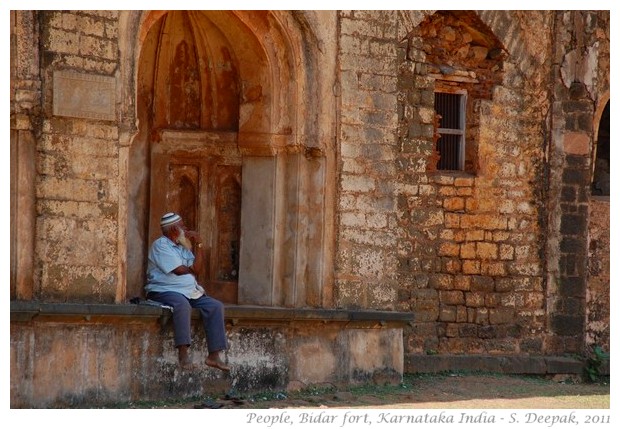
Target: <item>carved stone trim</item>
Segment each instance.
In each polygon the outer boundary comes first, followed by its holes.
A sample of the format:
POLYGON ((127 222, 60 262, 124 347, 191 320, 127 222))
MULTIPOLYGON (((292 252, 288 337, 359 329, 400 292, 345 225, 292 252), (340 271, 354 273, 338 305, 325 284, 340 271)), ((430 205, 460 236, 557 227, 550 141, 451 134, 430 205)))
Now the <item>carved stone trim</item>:
POLYGON ((153 142, 152 147, 154 153, 185 152, 189 155, 198 157, 211 156, 220 156, 230 160, 233 164, 239 164, 240 154, 237 143, 237 132, 192 131, 163 129, 159 131, 159 137, 160 141, 153 142))
POLYGON ((294 136, 290 135, 262 133, 239 133, 239 148, 242 154, 246 156, 274 156, 284 151, 293 146, 294 140, 294 136))

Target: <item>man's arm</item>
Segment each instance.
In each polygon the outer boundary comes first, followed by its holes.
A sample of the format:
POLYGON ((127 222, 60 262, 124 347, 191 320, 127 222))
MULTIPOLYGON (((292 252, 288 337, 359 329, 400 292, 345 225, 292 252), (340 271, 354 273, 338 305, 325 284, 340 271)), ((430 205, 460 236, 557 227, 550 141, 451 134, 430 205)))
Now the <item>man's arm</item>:
POLYGON ((171 272, 176 275, 195 274, 191 267, 186 266, 184 265, 180 265, 171 272))
POLYGON ((202 241, 197 233, 193 231, 186 231, 185 233, 187 237, 191 240, 193 246, 194 261, 191 266, 180 265, 171 271, 176 275, 193 274, 197 278, 202 271, 204 258, 204 251, 202 248, 202 241))

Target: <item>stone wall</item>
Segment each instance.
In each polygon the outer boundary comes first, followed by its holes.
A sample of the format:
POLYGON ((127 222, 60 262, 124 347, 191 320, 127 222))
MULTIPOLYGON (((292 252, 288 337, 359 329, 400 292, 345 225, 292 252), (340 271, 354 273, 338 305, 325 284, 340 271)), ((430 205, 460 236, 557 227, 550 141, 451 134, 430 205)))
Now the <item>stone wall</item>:
POLYGON ((586 298, 586 328, 585 345, 588 350, 599 345, 606 352, 610 352, 610 273, 611 269, 610 250, 610 202, 602 198, 598 199, 590 199, 589 209, 588 248, 588 274, 586 298))
MULTIPOLYGON (((543 261, 541 257, 541 208, 539 181, 543 143, 540 139, 540 119, 531 107, 529 95, 538 88, 532 88, 540 79, 525 80, 515 57, 509 55, 503 64, 501 84, 494 87, 490 99, 478 98, 467 112, 478 127, 476 144, 478 153, 472 164, 479 167, 474 174, 437 171, 429 172, 428 161, 433 149, 433 117, 428 113, 433 107, 433 93, 436 83, 428 74, 423 39, 413 37, 409 50, 409 59, 401 67, 405 108, 417 112, 410 118, 404 115, 401 124, 401 140, 403 148, 414 148, 402 154, 412 168, 405 172, 411 182, 420 184, 417 194, 401 195, 402 224, 408 228, 407 238, 416 250, 403 261, 403 269, 412 274, 409 303, 417 318, 408 341, 408 351, 416 353, 514 353, 543 351, 541 334, 544 330, 543 261), (409 105, 408 100, 421 100, 409 105)), ((512 31, 500 41, 509 47, 512 39, 521 37, 521 31, 512 31)), ((491 30, 501 34, 513 21, 499 21, 491 30)), ((458 27, 452 32, 442 31, 447 44, 458 27)), ((542 34, 541 49, 546 49, 542 34)))
POLYGON ((81 117, 54 116, 54 75, 59 70, 75 70, 92 77, 114 77, 118 68, 117 23, 118 11, 51 11, 40 12, 41 36, 42 121, 37 147, 37 173, 36 190, 37 202, 36 267, 35 298, 50 301, 115 302, 119 280, 117 243, 119 226, 118 216, 119 184, 118 127, 116 122, 84 118, 86 106, 77 105, 75 115, 81 117))
POLYGON ((606 103, 602 96, 609 91, 608 75, 599 72, 599 66, 606 67, 605 53, 609 48, 609 33, 604 29, 609 16, 608 12, 556 12, 554 19, 554 27, 557 31, 552 70, 554 78, 553 97, 554 101, 551 119, 552 144, 550 148, 549 222, 547 236, 548 272, 547 308, 549 312, 551 337, 549 343, 549 352, 581 353, 584 349, 584 337, 586 330, 586 304, 588 249, 587 233, 590 220, 589 198, 592 170, 592 156, 594 137, 594 113, 598 103, 606 103))
POLYGON ((395 309, 399 305, 399 282, 396 274, 398 259, 395 249, 398 244, 399 231, 396 221, 396 207, 395 190, 397 143, 395 132, 398 118, 397 111, 397 12, 393 11, 372 12, 349 11, 340 13, 339 70, 342 96, 340 110, 338 202, 335 281, 337 306, 360 308, 395 309))
MULTIPOLYGON (((382 367, 394 378, 402 373, 404 352, 412 363, 416 355, 576 355, 593 345, 609 346, 609 205, 590 199, 591 158, 597 112, 609 101, 609 11, 341 11, 316 14, 278 14, 276 19, 291 46, 291 63, 303 71, 301 81, 288 80, 302 109, 293 110, 304 126, 286 133, 299 133, 295 156, 282 163, 270 210, 277 210, 282 235, 254 238, 278 256, 273 285, 290 282, 293 264, 300 289, 287 289, 273 305, 395 311, 411 314, 414 320, 402 335, 401 326, 383 326, 377 317, 360 326, 350 320, 325 325, 325 321, 271 323, 272 307, 246 325, 230 318, 231 358, 241 369, 237 375, 251 387, 291 386, 315 382, 364 382, 382 367), (437 121, 433 94, 438 88, 468 90, 466 171, 437 171, 437 121), (323 356, 320 368, 303 358, 311 353, 323 356), (386 352, 368 356, 370 345, 386 352), (298 243, 288 239, 299 232, 298 243)), ((144 128, 149 97, 139 97, 138 60, 142 14, 113 11, 11 11, 11 244, 11 301, 118 304, 142 290, 147 208, 150 129, 144 128), (107 97, 56 98, 73 92, 71 78, 84 79, 107 90, 107 97)), ((59 313, 51 317, 11 321, 11 397, 17 407, 144 397, 145 367, 162 369, 157 397, 169 386, 188 381, 184 396, 199 392, 215 378, 184 379, 176 372, 170 331, 159 331, 158 322, 106 316, 88 320, 59 313), (54 374, 63 380, 54 386, 54 374)), ((244 20, 263 32, 261 11, 244 20)), ((289 104, 276 96, 272 110, 289 111, 289 104)), ((255 181, 250 189, 257 195, 265 187, 255 181)), ((281 50, 273 49, 273 59, 280 58, 281 50)), ((444 366, 454 361, 437 356, 444 366)))
POLYGON ((341 11, 340 46, 341 111, 339 201, 336 284, 339 306, 368 306, 414 312, 416 322, 406 336, 407 353, 580 353, 584 322, 588 175, 593 111, 592 98, 604 91, 603 77, 593 59, 607 49, 605 30, 593 30, 598 25, 605 27, 605 13, 566 14, 550 12, 517 12, 445 13, 442 18, 415 11, 406 13, 341 11), (434 93, 441 80, 452 86, 466 81, 469 96, 467 144, 474 147, 467 172, 435 171, 435 129, 434 93), (450 77, 440 76, 436 56, 430 57, 429 42, 436 51, 453 52, 455 44, 470 42, 453 55, 462 58, 460 65, 450 61, 447 68, 464 67, 450 77), (493 63, 475 57, 481 39, 488 43, 487 58, 504 58, 493 63), (589 47, 587 57, 576 59, 573 49, 576 42, 589 47), (586 75, 582 83, 567 84, 566 78, 577 70, 586 75), (565 35, 555 47, 556 30, 565 35), (578 40, 580 31, 585 30, 585 40, 578 40), (553 156, 560 147, 561 157, 553 156))
MULTIPOLYGON (((476 175, 428 172, 428 163, 433 150, 434 124, 434 78, 430 76, 419 38, 399 44, 393 37, 406 26, 397 13, 369 13, 354 11, 341 14, 341 82, 342 86, 340 206, 337 274, 340 305, 364 305, 413 311, 416 321, 406 340, 406 352, 421 353, 431 351, 447 353, 484 352, 540 352, 544 349, 539 335, 544 329, 543 263, 541 259, 541 200, 536 178, 541 172, 543 143, 540 139, 542 118, 530 107, 530 95, 544 79, 533 79, 533 84, 526 81, 517 64, 506 62, 504 85, 495 88, 492 100, 480 100, 473 108, 479 113, 478 132, 479 170, 476 175), (383 56, 379 63, 371 60, 383 56)), ((407 16, 414 22, 423 20, 425 14, 407 16)))
POLYGON ((10 11, 11 36, 10 41, 11 56, 10 67, 10 107, 11 115, 10 152, 10 190, 11 194, 10 209, 10 240, 11 244, 10 259, 10 299, 32 299, 34 277, 35 207, 35 191, 32 185, 35 180, 36 146, 36 131, 40 122, 41 86, 39 68, 39 30, 37 13, 32 11, 10 11))

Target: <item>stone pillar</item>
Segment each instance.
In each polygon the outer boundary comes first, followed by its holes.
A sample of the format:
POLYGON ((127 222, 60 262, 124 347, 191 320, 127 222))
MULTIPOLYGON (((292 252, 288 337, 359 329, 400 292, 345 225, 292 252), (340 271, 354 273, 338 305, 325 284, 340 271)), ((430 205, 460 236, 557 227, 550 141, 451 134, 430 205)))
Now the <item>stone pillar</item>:
POLYGON ((557 77, 553 95, 555 100, 552 117, 551 182, 549 198, 550 213, 548 255, 549 253, 549 327, 551 335, 549 353, 582 353, 585 330, 585 307, 588 251, 587 246, 589 215, 589 199, 591 162, 590 156, 593 137, 593 100, 591 76, 596 76, 596 63, 588 59, 593 51, 588 38, 594 32, 589 27, 594 21, 586 17, 589 12, 565 11, 556 14, 556 57, 553 62, 560 65, 554 71, 557 77))
POLYGON ((32 299, 34 284, 34 260, 35 248, 34 243, 36 216, 35 204, 36 152, 36 118, 40 111, 41 87, 38 65, 39 61, 39 45, 37 13, 32 11, 11 11, 11 56, 10 79, 11 91, 10 174, 11 178, 10 199, 10 240, 11 244, 10 261, 10 275, 11 299, 32 299))

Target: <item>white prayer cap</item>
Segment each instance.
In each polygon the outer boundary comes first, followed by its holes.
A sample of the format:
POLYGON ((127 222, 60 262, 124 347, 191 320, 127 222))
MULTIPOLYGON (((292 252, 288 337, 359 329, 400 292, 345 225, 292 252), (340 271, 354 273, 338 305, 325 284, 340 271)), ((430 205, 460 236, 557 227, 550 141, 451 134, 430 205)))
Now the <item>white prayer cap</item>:
POLYGON ((162 216, 160 223, 160 226, 163 227, 173 224, 180 221, 181 217, 177 214, 172 212, 169 212, 162 216))

